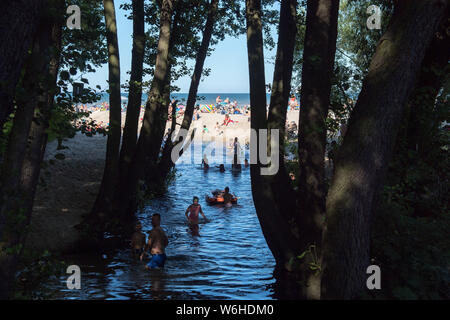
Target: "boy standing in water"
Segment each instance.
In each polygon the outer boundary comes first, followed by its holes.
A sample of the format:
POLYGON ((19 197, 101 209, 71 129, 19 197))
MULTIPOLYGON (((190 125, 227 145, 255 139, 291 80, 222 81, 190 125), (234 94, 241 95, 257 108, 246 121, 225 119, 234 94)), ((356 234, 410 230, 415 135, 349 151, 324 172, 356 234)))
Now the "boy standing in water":
POLYGON ((148 241, 143 253, 141 255, 140 259, 142 260, 144 255, 149 249, 152 256, 150 262, 146 265, 146 269, 160 268, 164 267, 165 262, 166 258, 165 249, 168 244, 168 239, 163 230, 160 226, 161 218, 160 214, 156 213, 152 215, 152 221, 153 229, 150 231, 148 241))
POLYGON ((195 196, 193 198, 193 204, 190 205, 187 209, 185 213, 185 215, 188 221, 190 230, 192 231, 192 235, 197 236, 199 236, 199 228, 198 224, 199 218, 199 213, 201 214, 206 221, 208 221, 208 220, 204 214, 201 207, 199 203, 199 198, 195 196))
POLYGON ((142 253, 145 245, 146 239, 146 237, 144 233, 142 233, 142 226, 140 222, 138 222, 135 227, 135 231, 132 236, 131 239, 131 246, 133 254, 137 257, 139 257, 142 253))

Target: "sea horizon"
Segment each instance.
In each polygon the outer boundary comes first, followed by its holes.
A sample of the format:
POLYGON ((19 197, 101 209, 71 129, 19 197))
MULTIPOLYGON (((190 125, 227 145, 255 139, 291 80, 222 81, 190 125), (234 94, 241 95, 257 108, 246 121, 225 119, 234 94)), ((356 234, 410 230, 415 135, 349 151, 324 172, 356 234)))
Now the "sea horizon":
MULTIPOLYGON (((219 95, 223 101, 228 98, 230 102, 237 101, 238 105, 241 106, 250 105, 250 93, 240 93, 218 92, 213 93, 197 93, 197 99, 196 104, 201 105, 216 105, 216 99, 219 95)), ((171 99, 175 99, 179 100, 179 104, 185 104, 187 101, 188 93, 181 93, 177 92, 170 95, 171 99)), ((109 102, 109 94, 105 92, 101 92, 101 100, 93 104, 98 104, 104 102, 109 102)), ((128 97, 128 92, 122 92, 121 95, 122 99, 122 103, 125 103, 128 97)), ((142 95, 142 102, 146 101, 148 96, 145 92, 142 95)), ((270 93, 266 93, 267 104, 270 102, 270 93)))

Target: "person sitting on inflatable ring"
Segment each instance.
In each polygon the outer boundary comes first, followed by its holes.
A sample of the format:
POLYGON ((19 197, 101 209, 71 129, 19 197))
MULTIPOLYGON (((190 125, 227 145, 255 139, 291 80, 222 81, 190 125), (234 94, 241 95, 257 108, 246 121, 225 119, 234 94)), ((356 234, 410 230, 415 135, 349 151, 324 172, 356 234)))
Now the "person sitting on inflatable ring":
POLYGON ((224 200, 224 203, 226 207, 231 207, 232 205, 232 201, 233 197, 229 192, 229 187, 225 187, 225 188, 224 192, 222 196, 224 200))

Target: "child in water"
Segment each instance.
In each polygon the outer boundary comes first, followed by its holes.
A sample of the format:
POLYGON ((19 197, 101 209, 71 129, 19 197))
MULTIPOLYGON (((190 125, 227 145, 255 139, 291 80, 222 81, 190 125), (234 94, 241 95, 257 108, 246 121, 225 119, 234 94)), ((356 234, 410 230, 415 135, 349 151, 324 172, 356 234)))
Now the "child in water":
POLYGON ((135 257, 139 257, 143 252, 146 240, 146 237, 144 233, 142 233, 142 226, 140 222, 138 222, 135 227, 135 231, 133 234, 131 238, 131 246, 132 252, 135 257))
POLYGON ((197 202, 199 202, 199 198, 195 196, 193 198, 193 204, 190 205, 187 209, 185 213, 186 219, 187 217, 188 223, 192 226, 196 226, 198 225, 199 217, 199 213, 202 215, 206 222, 207 221, 208 221, 202 210, 201 205, 197 202))

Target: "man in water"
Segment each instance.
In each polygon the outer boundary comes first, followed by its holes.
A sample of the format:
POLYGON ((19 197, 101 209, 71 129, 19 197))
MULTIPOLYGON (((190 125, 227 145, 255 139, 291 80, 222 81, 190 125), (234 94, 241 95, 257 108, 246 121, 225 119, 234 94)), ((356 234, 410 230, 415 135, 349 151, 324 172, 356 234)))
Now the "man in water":
POLYGON ((133 254, 135 257, 139 257, 143 252, 144 246, 145 248, 146 237, 144 233, 142 233, 142 226, 140 222, 138 222, 135 227, 135 231, 132 236, 131 239, 131 246, 133 254))
POLYGON ((239 158, 239 154, 241 153, 241 148, 237 137, 235 137, 235 139, 233 143, 233 147, 234 151, 232 168, 235 170, 241 170, 241 166, 239 158))
POLYGON ((160 226, 161 218, 160 214, 156 213, 152 215, 152 221, 153 229, 150 231, 148 241, 143 253, 141 255, 140 259, 142 260, 144 255, 149 249, 152 256, 150 262, 146 265, 146 269, 160 268, 164 267, 165 262, 166 258, 165 249, 168 244, 168 239, 163 230, 160 226))
POLYGON ((232 205, 232 200, 233 196, 229 193, 229 187, 225 187, 223 195, 224 201, 225 206, 227 207, 231 207, 232 205))
POLYGON ((207 159, 206 152, 203 156, 202 163, 202 165, 205 170, 209 169, 208 157, 207 159))

